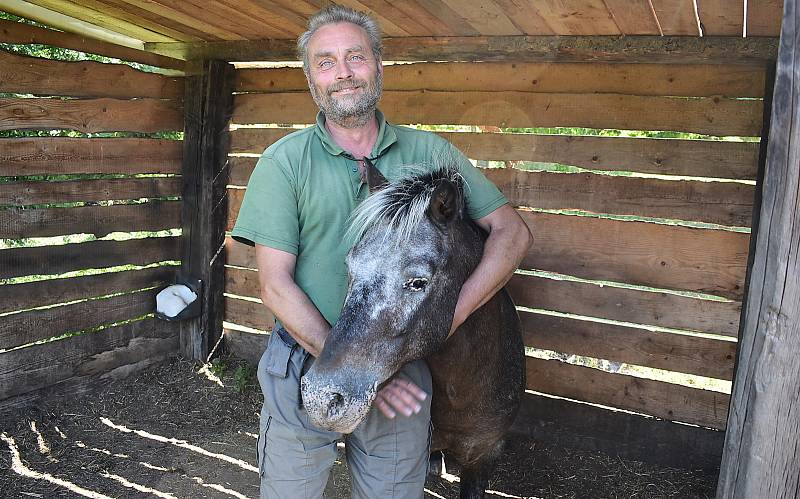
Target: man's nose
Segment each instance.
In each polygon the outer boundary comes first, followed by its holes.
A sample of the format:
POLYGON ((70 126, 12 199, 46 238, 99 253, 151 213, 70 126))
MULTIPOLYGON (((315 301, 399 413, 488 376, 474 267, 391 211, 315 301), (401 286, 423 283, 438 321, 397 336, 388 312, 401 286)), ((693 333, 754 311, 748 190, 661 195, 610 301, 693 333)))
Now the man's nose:
POLYGON ((348 61, 344 60, 343 63, 337 65, 337 79, 348 79, 353 77, 353 72, 348 61))

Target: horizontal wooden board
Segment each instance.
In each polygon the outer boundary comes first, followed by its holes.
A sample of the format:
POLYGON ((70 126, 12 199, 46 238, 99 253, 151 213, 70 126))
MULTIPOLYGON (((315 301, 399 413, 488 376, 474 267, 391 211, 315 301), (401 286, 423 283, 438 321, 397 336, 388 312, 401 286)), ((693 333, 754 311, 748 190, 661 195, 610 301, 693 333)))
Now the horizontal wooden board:
POLYGON ((274 318, 267 308, 263 304, 227 297, 225 299, 225 310, 224 321, 235 324, 266 331, 270 331, 274 326, 274 318))
POLYGON ((554 360, 545 360, 529 357, 526 360, 527 385, 530 390, 637 412, 672 421, 678 421, 721 430, 725 428, 729 399, 727 394, 699 389, 658 381, 609 373, 595 369, 572 365, 554 360))
MULTIPOLYGON (((513 133, 438 132, 438 134, 452 143, 473 160, 528 161, 563 164, 596 170, 629 171, 654 174, 751 180, 756 178, 759 143, 749 142, 584 136, 521 134, 513 133)), ((294 130, 285 128, 241 128, 231 132, 231 153, 261 154, 265 148, 294 130)), ((232 163, 231 185, 245 185, 256 159, 243 157, 232 163), (247 167, 251 170, 239 173, 235 171, 238 167, 247 167)))
POLYGON ((104 325, 136 318, 154 312, 155 308, 155 296, 159 290, 155 289, 116 296, 115 297, 85 301, 72 304, 11 314, 3 317, 3 329, 0 333, 0 349, 12 348, 69 333, 90 329, 104 325))
POLYGON ((94 139, 59 137, 0 138, 0 175, 6 176, 75 174, 80 173, 115 173, 126 174, 149 173, 181 173, 181 166, 183 142, 171 140, 127 138, 94 139))
POLYGON ((568 354, 572 354, 676 372, 727 380, 732 380, 736 351, 735 342, 644 330, 636 328, 526 312, 520 312, 523 328, 523 336, 526 346, 568 354))
POLYGON ((89 298, 171 283, 177 270, 175 266, 163 266, 145 269, 125 271, 94 275, 90 275, 14 284, 0 285, 0 313, 2 313, 89 298))
POLYGON ((154 66, 182 71, 185 66, 185 62, 179 58, 174 58, 122 46, 67 32, 54 30, 13 21, 0 20, 0 41, 4 43, 21 44, 38 44, 51 45, 116 58, 127 61, 133 61, 154 66))
POLYGON ((732 182, 712 182, 685 180, 671 180, 578 173, 529 172, 513 168, 491 168, 483 171, 487 178, 497 185, 512 205, 554 210, 571 209, 598 213, 705 222, 727 226, 749 227, 751 221, 755 191, 755 186, 732 182))
MULTIPOLYGON (((510 91, 556 93, 607 93, 660 96, 699 96, 762 97, 764 90, 764 68, 760 66, 728 65, 687 65, 576 63, 417 63, 384 66, 384 91, 486 91, 493 92, 510 91)), ((276 92, 307 91, 308 85, 302 68, 237 69, 235 88, 237 92, 276 92)))
MULTIPOLYGON (((606 94, 582 94, 503 92, 476 92, 386 91, 379 105, 389 121, 396 123, 478 125, 505 127, 580 127, 637 130, 666 130, 728 136, 761 136, 763 103, 758 100, 740 100, 716 97, 694 99, 606 94)), ((232 121, 236 124, 292 123, 313 123, 317 108, 307 92, 266 94, 241 94, 235 96, 232 121)))
POLYGON ((158 177, 151 178, 109 179, 95 180, 14 182, 0 184, 0 205, 24 206, 29 205, 87 201, 122 200, 179 196, 182 192, 182 177, 158 177))
POLYGON ((84 243, 0 250, 0 279, 32 275, 60 274, 76 270, 91 268, 101 268, 128 264, 135 265, 144 265, 164 261, 181 259, 182 249, 182 237, 159 237, 153 238, 134 239, 126 241, 93 241, 84 243))
POLYGON ((511 429, 512 435, 521 434, 531 437, 544 444, 597 453, 653 464, 658 466, 685 469, 704 469, 716 476, 719 469, 725 432, 667 421, 641 415, 606 409, 594 405, 529 393, 523 396, 519 413, 511 429))
POLYGON ((0 211, 0 237, 8 239, 17 239, 35 237, 47 237, 71 234, 89 233, 101 238, 112 232, 156 231, 181 227, 181 203, 170 201, 152 201, 144 204, 104 206, 87 206, 72 208, 29 209, 13 208, 0 211))
POLYGON ((268 341, 269 335, 255 333, 225 328, 223 331, 224 344, 227 351, 238 358, 246 360, 251 366, 256 367, 262 354, 266 347, 268 341))
POLYGON ((107 64, 91 61, 69 62, 22 56, 0 50, 0 92, 55 96, 129 98, 146 97, 162 99, 182 99, 184 83, 182 77, 171 77, 140 71, 123 64, 107 64))
POLYGON ((658 288, 693 291, 712 294, 735 300, 742 299, 749 244, 749 234, 728 231, 699 229, 640 222, 629 222, 596 218, 524 212, 519 212, 533 233, 535 241, 530 251, 521 264, 521 268, 542 270, 594 280, 606 280, 658 288))
MULTIPOLYGON (((224 292, 240 296, 260 299, 260 289, 258 272, 255 270, 248 270, 230 267, 226 267, 225 274, 225 283, 224 292)), ((229 243, 233 239, 226 239, 226 249, 229 243)), ((234 241, 231 244, 238 245, 242 244, 234 241)), ((259 304, 259 306, 264 307, 264 305, 259 304)), ((225 262, 230 264, 231 262, 225 262)))
MULTIPOLYGON (((594 280, 605 280, 657 288, 707 293, 735 300, 742 299, 749 243, 749 234, 729 231, 700 229, 641 222, 631 222, 589 217, 562 215, 519 211, 534 235, 534 244, 522 263, 520 268, 542 270, 594 280)), ((226 238, 227 264, 256 269, 253 248, 226 238)), ((231 197, 229 217, 235 216, 238 208, 231 197)), ((229 229, 235 219, 229 218, 229 229)))
POLYGON ((133 100, 107 99, 71 99, 67 100, 38 98, 21 99, 13 98, 1 98, 0 103, 0 130, 39 129, 69 129, 87 133, 119 131, 131 131, 148 133, 183 129, 183 114, 181 102, 172 100, 162 100, 146 98, 133 100))
POLYGON ((123 378, 132 373, 156 364, 177 353, 179 324, 149 319, 106 329, 96 333, 86 334, 63 340, 34 346, 0 354, 0 400, 48 388, 52 391, 65 391, 89 379, 107 382, 123 378))
POLYGON ((653 326, 718 334, 733 337, 737 337, 742 303, 737 301, 722 301, 706 300, 662 292, 658 292, 573 281, 552 279, 516 273, 506 286, 517 306, 653 326))

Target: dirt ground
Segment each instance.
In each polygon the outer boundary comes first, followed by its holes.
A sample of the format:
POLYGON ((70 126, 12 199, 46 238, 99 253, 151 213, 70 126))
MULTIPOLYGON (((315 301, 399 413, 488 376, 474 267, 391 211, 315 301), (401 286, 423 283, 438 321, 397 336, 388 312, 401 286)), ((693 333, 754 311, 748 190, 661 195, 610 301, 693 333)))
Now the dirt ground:
MULTIPOLYGON (((232 358, 226 358, 218 371, 223 387, 199 371, 201 366, 178 359, 101 389, 96 394, 64 402, 45 403, 39 407, 0 416, 0 497, 13 498, 110 497, 217 498, 251 498, 259 495, 255 453, 260 395, 255 379, 232 358)), ((598 454, 542 445, 531 439, 514 436, 496 473, 486 497, 547 498, 700 498, 714 495, 716 477, 702 472, 661 468, 598 454)), ((454 474, 441 478, 431 477, 426 485, 425 498, 457 498, 459 485, 454 474)), ((326 490, 326 499, 349 498, 349 481, 345 464, 338 460, 326 490)))

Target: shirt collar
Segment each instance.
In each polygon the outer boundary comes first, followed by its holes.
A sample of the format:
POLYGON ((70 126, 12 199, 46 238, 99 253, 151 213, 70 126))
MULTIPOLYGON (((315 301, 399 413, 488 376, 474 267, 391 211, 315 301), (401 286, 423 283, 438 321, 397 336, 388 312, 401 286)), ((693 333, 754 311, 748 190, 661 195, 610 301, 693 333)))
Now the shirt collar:
MULTIPOLYGON (((370 158, 376 158, 380 156, 393 144, 397 141, 397 137, 393 128, 386 121, 382 112, 376 109, 375 114, 379 126, 377 138, 370 158)), ((320 140, 324 148, 331 154, 335 156, 347 154, 333 139, 325 126, 325 115, 321 110, 317 115, 316 120, 315 133, 320 140)))

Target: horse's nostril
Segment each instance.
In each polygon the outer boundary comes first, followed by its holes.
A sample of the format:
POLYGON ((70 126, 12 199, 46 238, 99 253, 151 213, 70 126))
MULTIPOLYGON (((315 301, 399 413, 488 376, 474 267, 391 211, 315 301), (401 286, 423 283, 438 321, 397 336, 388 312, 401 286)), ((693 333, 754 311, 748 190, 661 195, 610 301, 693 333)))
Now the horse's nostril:
POLYGON ((334 392, 331 396, 330 400, 328 404, 328 408, 327 412, 329 418, 336 416, 344 406, 344 398, 341 394, 334 392))

